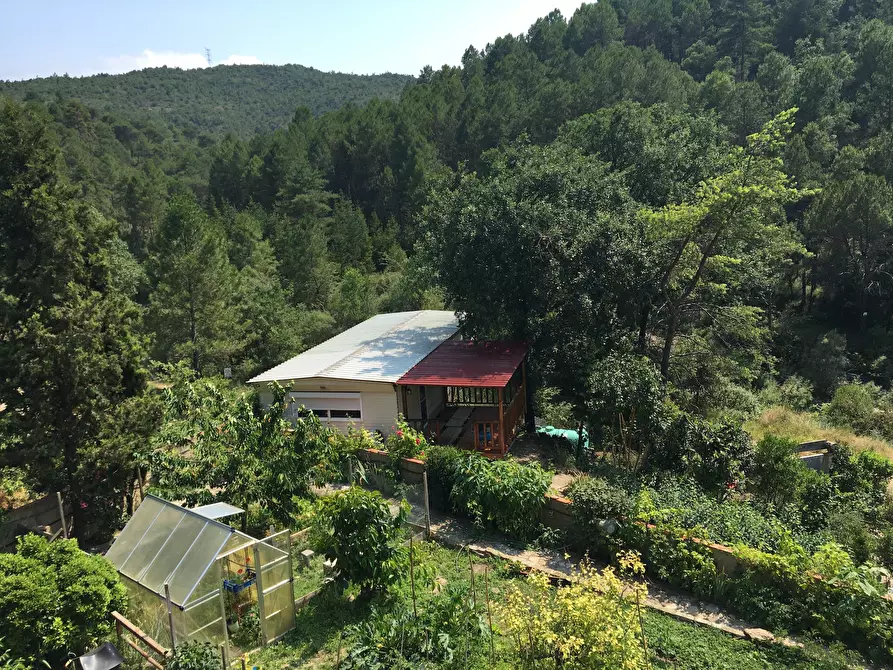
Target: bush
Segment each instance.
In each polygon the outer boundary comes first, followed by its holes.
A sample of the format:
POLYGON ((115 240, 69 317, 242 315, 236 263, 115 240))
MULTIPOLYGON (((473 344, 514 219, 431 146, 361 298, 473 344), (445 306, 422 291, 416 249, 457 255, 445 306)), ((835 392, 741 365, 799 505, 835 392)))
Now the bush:
POLYGON ((219 670, 221 661, 218 651, 208 642, 187 641, 179 644, 172 653, 166 664, 167 670, 219 670))
POLYGON ((778 554, 769 554, 752 549, 738 548, 738 558, 748 566, 733 582, 730 596, 734 607, 759 623, 796 632, 812 631, 827 639, 838 639, 868 655, 873 660, 888 663, 893 659, 893 604, 882 597, 887 589, 883 581, 888 573, 880 568, 857 567, 839 545, 828 544, 811 556, 796 547, 778 554))
POLYGON ((473 456, 453 447, 433 445, 428 447, 425 452, 425 458, 428 477, 430 504, 439 509, 446 511, 451 510, 451 495, 456 478, 466 460, 473 456))
MULTIPOLYGON (((514 585, 508 587, 503 604, 497 606, 505 624, 506 636, 515 646, 518 657, 517 667, 593 668, 604 669, 623 668, 631 670, 650 667, 645 654, 637 605, 648 593, 640 582, 623 582, 610 567, 600 573, 584 561, 571 584, 554 589, 547 576, 537 572, 531 573, 524 588, 514 585), (547 665, 540 663, 545 659, 555 662, 547 665)), ((620 556, 620 564, 638 575, 643 569, 637 556, 620 556)))
POLYGON ((570 403, 558 400, 559 390, 551 387, 538 387, 534 394, 534 405, 537 417, 541 418, 545 424, 560 428, 575 428, 576 424, 573 414, 573 407, 570 403))
POLYGON ((376 491, 368 491, 354 486, 345 491, 321 498, 314 519, 312 530, 312 542, 317 549, 336 560, 336 566, 339 577, 342 581, 353 583, 363 589, 380 590, 398 579, 402 573, 406 562, 406 552, 399 542, 402 525, 406 516, 406 508, 402 506, 396 517, 392 516, 387 501, 376 491))
MULTIPOLYGON (((440 667, 452 667, 450 663, 464 649, 473 659, 477 657, 483 660, 489 632, 482 604, 475 604, 466 587, 449 584, 444 593, 427 602, 416 617, 405 605, 398 606, 394 611, 385 613, 373 607, 369 617, 362 623, 350 627, 347 633, 356 641, 339 667, 347 669, 411 669, 436 665, 440 667)), ((470 658, 463 657, 466 667, 470 658)))
POLYGON ((805 411, 813 404, 813 385, 805 379, 796 375, 792 375, 785 380, 778 388, 779 404, 786 406, 796 411, 805 411))
POLYGON ((666 441, 662 449, 653 456, 650 462, 652 470, 675 472, 690 475, 704 488, 724 495, 729 485, 738 486, 744 478, 744 473, 750 468, 754 454, 750 436, 740 427, 725 421, 712 422, 682 413, 676 418, 668 431, 666 441))
POLYGON ((404 458, 416 458, 428 447, 427 442, 423 434, 410 427, 402 417, 398 417, 396 425, 385 441, 385 448, 389 454, 395 466, 399 468, 400 460, 404 458))
POLYGON ((591 477, 582 477, 573 483, 567 493, 572 502, 571 510, 575 526, 579 533, 579 539, 586 548, 599 548, 604 543, 604 535, 600 523, 605 520, 631 516, 635 500, 626 490, 603 479, 591 477))
POLYGON ((19 538, 16 554, 0 554, 0 621, 4 622, 5 643, 13 655, 30 661, 45 660, 52 666, 61 665, 69 652, 81 654, 115 631, 109 617, 112 611, 125 611, 127 597, 125 588, 120 582, 116 571, 104 558, 81 552, 75 540, 58 540, 52 543, 33 534, 19 538))
POLYGON ((552 473, 544 470, 537 464, 522 464, 510 458, 493 461, 478 455, 474 455, 459 463, 451 495, 455 511, 469 515, 477 526, 491 525, 497 529, 513 537, 524 540, 532 539, 536 535, 540 525, 539 515, 544 503, 544 498, 551 484, 552 473))
POLYGON ((794 456, 798 448, 798 443, 788 439, 767 435, 758 442, 752 471, 755 485, 750 487, 756 496, 778 508, 796 501, 802 473, 809 470, 794 456))
POLYGON ((859 432, 870 432, 873 427, 873 417, 875 405, 875 398, 870 386, 859 384, 846 384, 836 389, 831 400, 823 409, 823 413, 831 424, 839 426, 850 427, 859 432))

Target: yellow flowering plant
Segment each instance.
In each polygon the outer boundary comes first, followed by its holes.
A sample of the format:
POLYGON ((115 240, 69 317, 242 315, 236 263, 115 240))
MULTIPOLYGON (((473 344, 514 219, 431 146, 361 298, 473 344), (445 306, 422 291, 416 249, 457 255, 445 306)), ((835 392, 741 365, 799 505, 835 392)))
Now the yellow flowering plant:
POLYGON ((569 585, 553 588, 547 575, 537 572, 531 573, 523 586, 510 586, 503 602, 498 608, 506 635, 513 643, 518 654, 519 665, 524 668, 601 669, 637 670, 648 667, 645 642, 639 616, 639 605, 647 594, 646 586, 631 579, 644 573, 644 567, 637 553, 625 552, 619 556, 618 562, 623 579, 612 566, 599 572, 586 558, 577 568, 569 585))

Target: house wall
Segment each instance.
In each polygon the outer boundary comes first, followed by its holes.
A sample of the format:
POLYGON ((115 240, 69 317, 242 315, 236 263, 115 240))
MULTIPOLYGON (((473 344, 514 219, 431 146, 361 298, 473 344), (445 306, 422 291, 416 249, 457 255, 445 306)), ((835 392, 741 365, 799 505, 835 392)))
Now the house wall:
MULTIPOLYGON (((350 425, 372 431, 379 430, 386 435, 390 432, 398 412, 397 395, 393 384, 386 382, 360 382, 319 378, 297 380, 290 389, 294 393, 315 393, 322 394, 327 392, 346 393, 361 393, 362 419, 351 422, 344 420, 332 420, 328 423, 346 433, 350 425)), ((272 401, 272 394, 267 391, 260 391, 261 404, 268 406, 272 401)))

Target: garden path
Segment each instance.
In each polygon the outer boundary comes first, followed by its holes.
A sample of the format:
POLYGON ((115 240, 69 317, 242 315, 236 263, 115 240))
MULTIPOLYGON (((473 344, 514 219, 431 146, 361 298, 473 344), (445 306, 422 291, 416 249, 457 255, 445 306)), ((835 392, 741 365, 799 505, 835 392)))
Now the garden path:
MULTIPOLYGON (((431 512, 431 530, 433 538, 446 545, 464 548, 476 553, 519 563, 528 568, 540 571, 557 580, 569 580, 573 578, 574 567, 582 557, 562 553, 518 548, 493 535, 484 535, 468 522, 431 512)), ((801 646, 798 642, 788 638, 780 637, 731 615, 715 605, 703 603, 689 596, 672 591, 663 586, 648 580, 648 596, 644 604, 648 607, 682 620, 712 627, 737 637, 765 642, 774 642, 790 646, 801 646)))

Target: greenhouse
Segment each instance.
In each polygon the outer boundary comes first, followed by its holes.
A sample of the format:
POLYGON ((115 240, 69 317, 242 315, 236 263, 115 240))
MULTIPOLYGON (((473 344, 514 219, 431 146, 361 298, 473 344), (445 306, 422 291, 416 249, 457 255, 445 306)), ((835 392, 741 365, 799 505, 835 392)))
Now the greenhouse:
POLYGON ((227 659, 233 659, 241 653, 277 639, 294 627, 295 614, 289 530, 258 540, 216 520, 243 510, 219 503, 195 509, 187 509, 149 494, 138 508, 105 555, 117 569, 129 591, 128 617, 161 644, 173 647, 186 640, 208 641, 216 646, 222 645, 227 659))

